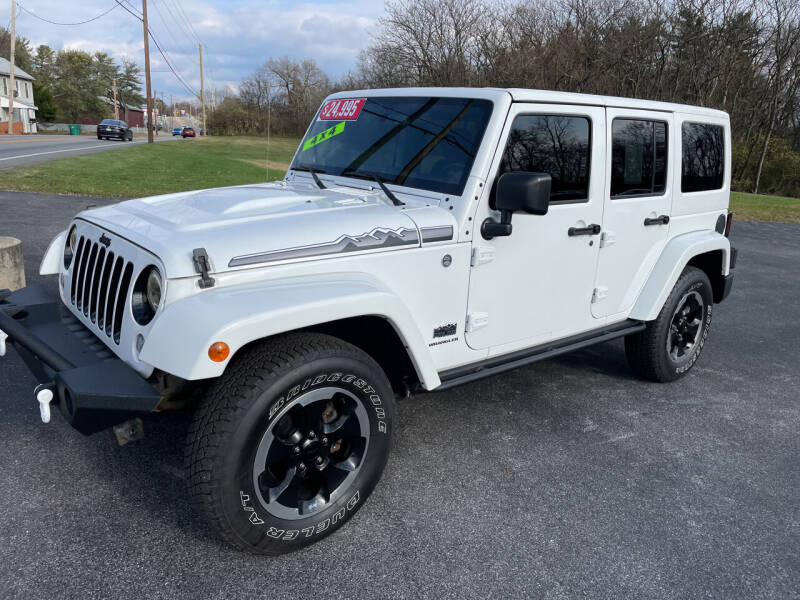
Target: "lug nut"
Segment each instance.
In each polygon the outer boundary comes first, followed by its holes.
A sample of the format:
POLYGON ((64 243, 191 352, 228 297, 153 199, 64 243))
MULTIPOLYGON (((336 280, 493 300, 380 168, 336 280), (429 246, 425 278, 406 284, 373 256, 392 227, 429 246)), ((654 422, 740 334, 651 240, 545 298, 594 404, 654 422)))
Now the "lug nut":
POLYGON ((303 471, 306 469, 306 465, 302 462, 299 462, 297 468, 299 469, 297 470, 303 471))
POLYGON ((300 454, 301 450, 299 446, 295 446, 293 449, 293 454, 298 455, 300 454))
POLYGON ((323 460, 324 459, 320 456, 317 456, 315 459, 315 463, 318 465, 322 464, 323 460))
POLYGON ((328 441, 327 437, 323 437, 321 440, 321 443, 323 446, 327 446, 328 442, 328 441))
POLYGON ((307 436, 310 439, 315 439, 316 436, 314 431, 313 430, 309 432, 307 436))

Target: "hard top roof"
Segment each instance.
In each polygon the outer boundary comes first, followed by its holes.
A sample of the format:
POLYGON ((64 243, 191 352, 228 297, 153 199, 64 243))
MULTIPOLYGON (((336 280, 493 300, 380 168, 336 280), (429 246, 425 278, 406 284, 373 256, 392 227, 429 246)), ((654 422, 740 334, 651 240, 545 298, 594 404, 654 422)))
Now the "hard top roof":
POLYGON ((513 102, 522 102, 600 106, 671 112, 677 112, 721 118, 729 118, 724 111, 696 106, 647 100, 587 94, 516 88, 468 88, 446 87, 412 87, 404 88, 369 89, 339 92, 331 95, 330 98, 350 98, 358 96, 425 96, 448 97, 473 97, 493 100, 505 95, 510 96, 513 102))

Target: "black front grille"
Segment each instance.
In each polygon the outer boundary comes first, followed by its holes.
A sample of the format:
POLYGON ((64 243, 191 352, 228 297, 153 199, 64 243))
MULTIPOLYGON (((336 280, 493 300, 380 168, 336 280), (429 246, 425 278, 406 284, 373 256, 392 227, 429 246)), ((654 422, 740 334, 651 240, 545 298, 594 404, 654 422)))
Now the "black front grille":
POLYGON ((73 306, 93 323, 101 333, 114 340, 116 344, 120 343, 124 307, 131 281, 133 270, 133 264, 82 235, 78 243, 72 271, 70 300, 73 306))

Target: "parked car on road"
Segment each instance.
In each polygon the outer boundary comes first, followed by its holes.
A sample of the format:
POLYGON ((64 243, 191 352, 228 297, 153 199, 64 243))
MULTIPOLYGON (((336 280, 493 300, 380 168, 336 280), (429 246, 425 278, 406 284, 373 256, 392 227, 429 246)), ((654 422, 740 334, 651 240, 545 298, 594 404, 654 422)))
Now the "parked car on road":
MULTIPOLYGON (((706 108, 631 99, 519 89, 416 88, 334 93, 324 101, 299 146, 283 181, 186 192, 81 211, 48 246, 39 273, 56 276, 61 300, 34 285, 0 297, 0 329, 22 355, 40 383, 31 393, 45 423, 56 405, 70 424, 87 435, 113 426, 120 444, 142 429, 138 416, 189 407, 195 411, 187 442, 187 491, 200 514, 232 545, 254 553, 278 555, 304 547, 340 528, 365 502, 385 470, 396 422, 395 399, 417 392, 446 389, 620 337, 631 369, 645 380, 668 383, 689 373, 707 343, 713 307, 730 293, 737 253, 730 243, 731 134, 728 114, 706 108)), ((462 419, 492 420, 493 399, 486 397, 481 414, 460 413, 462 419)), ((465 478, 466 495, 485 493, 485 483, 465 478)), ((425 465, 426 486, 435 485, 435 472, 448 465, 425 465)), ((378 514, 363 522, 382 526, 378 514)), ((448 518, 449 503, 437 518, 448 518)))
POLYGON ((133 132, 125 121, 110 119, 104 119, 97 127, 97 139, 108 139, 115 138, 124 141, 133 141, 133 132))
POLYGON ((180 136, 182 133, 183 127, 176 127, 172 129, 172 135, 175 136, 180 136))
POLYGON ((191 127, 184 127, 181 134, 183 138, 192 137, 193 139, 196 135, 196 134, 195 130, 191 127))

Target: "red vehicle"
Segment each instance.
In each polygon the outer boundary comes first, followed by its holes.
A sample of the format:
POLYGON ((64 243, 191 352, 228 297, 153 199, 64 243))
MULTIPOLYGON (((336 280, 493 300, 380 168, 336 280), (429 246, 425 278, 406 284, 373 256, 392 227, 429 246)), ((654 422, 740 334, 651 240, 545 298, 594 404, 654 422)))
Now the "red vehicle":
POLYGON ((192 138, 196 137, 196 133, 194 129, 190 127, 184 127, 181 134, 183 138, 192 137, 192 138))

